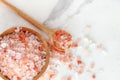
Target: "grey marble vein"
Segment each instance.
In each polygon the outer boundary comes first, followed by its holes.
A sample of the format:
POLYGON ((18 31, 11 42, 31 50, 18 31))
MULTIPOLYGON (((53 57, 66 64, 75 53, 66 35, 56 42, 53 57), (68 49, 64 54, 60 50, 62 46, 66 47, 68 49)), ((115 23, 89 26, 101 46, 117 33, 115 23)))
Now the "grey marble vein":
POLYGON ((80 15, 79 14, 80 12, 83 7, 93 2, 95 0, 84 0, 79 6, 77 10, 72 14, 71 15, 67 15, 67 17, 65 21, 66 21, 66 22, 62 24, 60 25, 65 25, 66 23, 67 22, 70 22, 68 21, 74 18, 74 16, 80 15))
POLYGON ((83 0, 85 1, 81 4, 79 6, 78 10, 72 15, 70 16, 73 16, 79 14, 81 9, 82 8, 88 4, 93 2, 95 0, 83 0))
POLYGON ((51 27, 55 26, 53 27, 59 27, 64 26, 62 27, 67 28, 69 24, 69 21, 70 23, 72 19, 76 16, 80 14, 82 8, 84 8, 84 6, 88 6, 87 5, 92 3, 94 0, 83 0, 83 2, 80 2, 80 0, 59 0, 57 4, 49 16, 47 20, 46 18, 46 20, 43 24, 47 26, 51 27), (71 6, 75 8, 72 9, 75 9, 76 8, 75 12, 74 10, 72 14, 71 13, 67 13, 69 12, 71 6), (74 1, 79 3, 78 7, 74 7, 75 5, 74 3, 73 5, 74 1), (68 14, 63 14, 66 13, 68 14), (66 11, 68 10, 68 12, 66 11), (54 25, 55 24, 57 25, 54 25))
POLYGON ((43 23, 45 23, 49 20, 53 20, 57 18, 63 14, 69 7, 72 3, 74 1, 72 0, 59 0, 58 2, 52 11, 48 18, 49 19, 45 19, 47 20, 43 23))

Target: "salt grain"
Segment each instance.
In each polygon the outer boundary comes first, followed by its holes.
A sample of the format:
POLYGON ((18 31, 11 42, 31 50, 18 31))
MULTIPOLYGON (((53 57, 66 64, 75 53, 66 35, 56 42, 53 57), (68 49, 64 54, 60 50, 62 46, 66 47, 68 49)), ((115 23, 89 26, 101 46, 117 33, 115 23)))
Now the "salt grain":
POLYGON ((7 44, 6 43, 2 43, 1 46, 3 48, 7 47, 7 44))

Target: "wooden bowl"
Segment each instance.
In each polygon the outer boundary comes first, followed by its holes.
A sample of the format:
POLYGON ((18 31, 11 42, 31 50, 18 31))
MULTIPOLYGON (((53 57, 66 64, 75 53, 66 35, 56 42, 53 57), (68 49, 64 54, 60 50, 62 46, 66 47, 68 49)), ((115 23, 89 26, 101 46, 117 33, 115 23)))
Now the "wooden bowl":
MULTIPOLYGON (((46 70, 49 63, 49 50, 46 40, 37 32, 32 29, 24 27, 20 27, 22 28, 19 30, 26 31, 27 31, 35 35, 43 42, 43 46, 45 47, 46 55, 45 65, 43 66, 41 70, 38 74, 39 75, 36 75, 33 79, 33 80, 37 80, 41 75, 42 77, 42 75, 45 71, 46 70)), ((14 31, 18 28, 15 27, 13 27, 9 29, 4 32, 0 35, 0 40, 6 35, 10 34, 14 32, 16 32, 14 31)), ((1 77, 5 80, 11 80, 9 79, 1 73, 0 72, 0 77, 1 77)))

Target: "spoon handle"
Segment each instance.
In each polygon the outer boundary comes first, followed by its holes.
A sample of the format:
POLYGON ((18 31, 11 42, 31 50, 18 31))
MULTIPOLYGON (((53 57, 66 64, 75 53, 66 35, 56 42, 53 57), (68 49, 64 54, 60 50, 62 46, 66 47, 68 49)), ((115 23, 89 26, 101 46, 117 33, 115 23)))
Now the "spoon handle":
POLYGON ((0 0, 0 2, 1 2, 6 6, 12 10, 17 14, 22 17, 22 18, 26 20, 30 23, 36 27, 49 35, 54 32, 54 29, 49 28, 41 24, 37 21, 26 14, 19 9, 14 6, 13 5, 9 3, 4 0, 0 0))

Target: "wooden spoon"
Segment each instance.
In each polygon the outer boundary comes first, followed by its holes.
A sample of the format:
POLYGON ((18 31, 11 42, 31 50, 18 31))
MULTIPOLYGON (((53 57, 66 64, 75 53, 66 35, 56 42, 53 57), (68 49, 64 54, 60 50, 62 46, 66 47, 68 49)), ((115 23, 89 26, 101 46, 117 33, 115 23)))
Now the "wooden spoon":
POLYGON ((36 27, 44 32, 49 36, 52 46, 56 49, 60 51, 64 51, 69 48, 71 47, 72 43, 72 36, 67 32, 63 30, 52 29, 45 26, 41 24, 26 14, 19 9, 18 9, 14 6, 4 0, 0 0, 0 2, 7 6, 7 7, 11 9, 16 13, 23 18, 36 27))
MULTIPOLYGON (((22 32, 23 31, 27 31, 37 36, 42 42, 45 49, 46 55, 45 59, 46 57, 45 64, 41 69, 42 70, 38 73, 39 74, 35 76, 33 80, 38 80, 40 76, 44 73, 47 68, 48 67, 50 54, 49 53, 49 49, 46 41, 40 34, 33 30, 29 28, 23 27, 21 27, 22 32)), ((0 35, 1 39, 0 40, 6 35, 10 34, 14 32, 15 32, 16 28, 14 27, 12 28, 11 28, 7 30, 1 34, 0 35)), ((4 77, 2 73, 0 73, 0 77, 1 77, 5 80, 9 80, 5 75, 4 77)))

